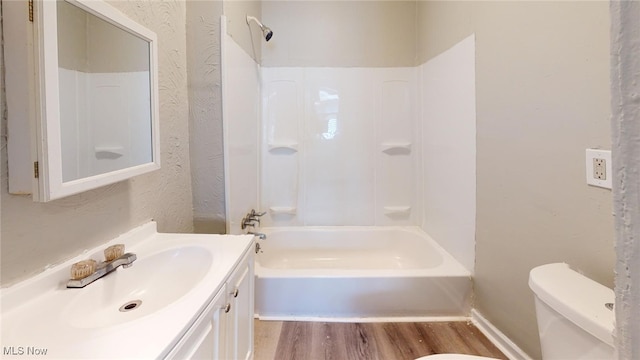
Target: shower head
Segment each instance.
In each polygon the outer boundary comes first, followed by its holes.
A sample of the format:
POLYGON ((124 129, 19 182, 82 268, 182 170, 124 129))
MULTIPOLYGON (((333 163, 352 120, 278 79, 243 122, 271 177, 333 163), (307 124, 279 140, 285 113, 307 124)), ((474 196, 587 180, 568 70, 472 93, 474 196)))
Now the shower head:
POLYGON ((265 26, 266 27, 262 28, 262 31, 265 38, 265 42, 266 40, 267 42, 271 39, 273 35, 273 31, 269 28, 265 26))
POLYGON ((257 23, 260 28, 266 41, 268 42, 272 37, 273 35, 273 31, 269 28, 261 23, 256 17, 246 15, 246 21, 249 26, 251 21, 253 21, 257 23))

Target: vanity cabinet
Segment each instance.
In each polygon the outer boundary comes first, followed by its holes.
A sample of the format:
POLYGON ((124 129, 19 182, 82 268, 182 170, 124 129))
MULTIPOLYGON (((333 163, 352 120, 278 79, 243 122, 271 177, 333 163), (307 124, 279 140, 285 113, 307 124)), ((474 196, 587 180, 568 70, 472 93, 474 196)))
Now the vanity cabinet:
POLYGON ((225 313, 225 308, 227 301, 225 294, 226 286, 223 286, 199 318, 169 354, 166 359, 226 359, 226 344, 225 339, 227 324, 227 317, 225 313))
POLYGON ((227 291, 228 303, 230 306, 227 316, 227 334, 226 349, 227 347, 226 359, 243 360, 247 360, 253 358, 253 339, 254 317, 254 268, 253 251, 249 250, 239 265, 229 279, 227 283, 227 291))
POLYGON ((178 360, 189 359, 197 359, 244 360, 253 358, 254 273, 254 264, 253 253, 250 247, 220 289, 206 308, 166 358, 178 360))

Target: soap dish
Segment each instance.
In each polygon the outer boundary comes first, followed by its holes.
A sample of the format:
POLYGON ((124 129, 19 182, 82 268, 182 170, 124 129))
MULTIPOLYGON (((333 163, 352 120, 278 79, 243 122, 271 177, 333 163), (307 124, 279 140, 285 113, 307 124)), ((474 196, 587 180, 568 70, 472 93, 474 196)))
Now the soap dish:
POLYGON ((79 280, 91 275, 95 272, 96 268, 96 261, 92 259, 87 259, 89 260, 84 260, 76 263, 72 265, 71 270, 71 280, 79 280))

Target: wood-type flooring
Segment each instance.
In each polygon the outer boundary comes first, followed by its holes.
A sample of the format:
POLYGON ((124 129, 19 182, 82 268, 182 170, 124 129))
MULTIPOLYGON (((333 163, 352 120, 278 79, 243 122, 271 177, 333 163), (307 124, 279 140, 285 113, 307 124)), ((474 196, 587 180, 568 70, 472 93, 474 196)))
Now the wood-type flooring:
POLYGON ((372 323, 299 322, 262 321, 255 320, 255 360, 413 360, 426 355, 444 353, 455 353, 477 355, 502 359, 507 359, 474 325, 466 322, 372 323))

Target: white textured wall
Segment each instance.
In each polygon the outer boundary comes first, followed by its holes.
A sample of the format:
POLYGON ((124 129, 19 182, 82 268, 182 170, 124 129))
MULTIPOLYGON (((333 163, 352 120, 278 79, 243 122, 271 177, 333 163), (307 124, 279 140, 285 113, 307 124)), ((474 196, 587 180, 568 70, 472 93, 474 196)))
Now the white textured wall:
POLYGON ((612 287, 615 258, 611 191, 585 185, 585 149, 589 147, 610 148, 609 63, 609 11, 607 2, 562 2, 420 1, 418 9, 418 51, 421 60, 430 59, 475 32, 476 40, 477 161, 477 200, 475 306, 484 316, 534 358, 541 358, 533 297, 527 283, 530 269, 540 264, 563 261, 599 282, 612 287))
POLYGON ((611 1, 612 32, 611 37, 612 68, 611 72, 612 110, 612 129, 614 165, 613 170, 616 177, 613 184, 614 198, 614 208, 616 215, 617 250, 616 277, 616 343, 619 359, 640 359, 640 275, 640 210, 640 138, 640 108, 637 94, 640 93, 640 35, 640 4, 636 2, 627 2, 611 1))
POLYGON ((195 231, 205 233, 225 233, 225 196, 222 121, 222 104, 220 22, 222 7, 222 1, 187 1, 187 39, 189 90, 190 148, 193 194, 194 222, 195 231))
MULTIPOLYGON (((7 176, 8 172, 6 146, 2 145, 2 218, 1 229, 2 235, 1 254, 2 286, 6 286, 39 272, 49 265, 63 261, 152 219, 158 222, 159 230, 163 232, 188 232, 192 230, 192 203, 189 155, 188 112, 185 31, 185 3, 181 1, 150 2, 134 1, 111 1, 112 5, 143 25, 158 33, 159 47, 160 125, 162 169, 133 179, 47 203, 34 203, 30 196, 9 195, 7 191, 7 176)), ((6 119, 3 114, 3 134, 6 128, 6 119)), ((5 96, 2 88, 3 105, 5 96)))
POLYGON ((421 104, 422 142, 423 200, 424 206, 422 228, 445 249, 473 273, 475 262, 476 196, 476 113, 475 102, 476 98, 475 75, 475 37, 471 36, 420 66, 421 92, 421 104))
MULTIPOLYGON (((222 109, 223 105, 222 84, 223 73, 222 64, 222 47, 221 36, 226 36, 251 59, 258 63, 261 57, 262 38, 259 27, 254 24, 250 27, 246 22, 246 14, 261 17, 261 1, 231 0, 227 1, 207 0, 187 1, 187 45, 189 56, 189 83, 191 150, 191 163, 193 174, 194 223, 196 232, 213 233, 221 233, 227 231, 227 221, 238 223, 242 218, 226 219, 225 191, 230 192, 232 188, 237 190, 239 195, 242 190, 237 183, 225 183, 224 151, 222 109), (221 16, 225 14, 225 33, 221 34, 221 16)), ((235 78, 227 79, 240 102, 247 99, 235 78)), ((232 214, 239 215, 259 205, 255 199, 250 204, 246 204, 237 212, 232 209, 232 214)), ((233 52, 230 66, 236 66, 240 63, 244 64, 244 56, 233 52)), ((232 109, 225 122, 236 124, 238 117, 232 109)), ((254 105, 241 104, 240 108, 255 112, 254 105)), ((258 76, 255 71, 249 69, 248 76, 258 76)), ((257 185, 251 186, 244 182, 242 186, 258 189, 257 185)), ((242 70, 234 73, 242 77, 242 70)), ((231 179, 236 179, 236 175, 231 175, 231 179)), ((236 195, 232 195, 232 199, 237 199, 236 195)), ((246 133, 238 136, 246 137, 246 133)))

